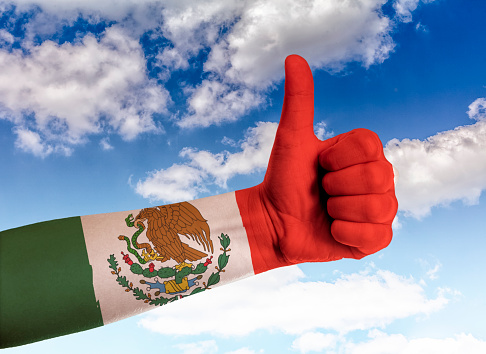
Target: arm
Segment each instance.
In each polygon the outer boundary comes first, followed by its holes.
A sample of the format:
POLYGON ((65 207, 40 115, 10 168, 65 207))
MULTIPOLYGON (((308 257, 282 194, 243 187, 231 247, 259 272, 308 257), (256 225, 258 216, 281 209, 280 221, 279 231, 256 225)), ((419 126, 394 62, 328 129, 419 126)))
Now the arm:
POLYGON ((305 60, 296 55, 286 59, 285 100, 281 119, 264 182, 252 188, 193 201, 124 212, 94 215, 50 221, 0 232, 0 347, 10 347, 88 329, 123 319, 199 292, 278 267, 305 262, 320 262, 348 258, 361 258, 387 246, 392 237, 391 224, 397 209, 391 165, 384 159, 382 144, 375 134, 363 128, 320 142, 313 133, 313 85, 311 72, 305 60))

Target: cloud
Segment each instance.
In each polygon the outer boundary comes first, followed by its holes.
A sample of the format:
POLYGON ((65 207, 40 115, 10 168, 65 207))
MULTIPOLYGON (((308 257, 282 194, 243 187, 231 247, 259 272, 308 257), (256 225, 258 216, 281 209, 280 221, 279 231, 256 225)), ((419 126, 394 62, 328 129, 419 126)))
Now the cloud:
POLYGON ((182 116, 179 124, 184 127, 205 126, 237 119, 265 102, 263 94, 282 79, 284 58, 289 54, 298 53, 306 58, 311 67, 337 71, 343 70, 348 62, 359 62, 366 67, 383 62, 393 50, 394 44, 390 36, 391 22, 380 10, 385 0, 359 0, 352 2, 330 0, 325 3, 315 0, 308 1, 280 0, 267 1, 255 0, 247 2, 243 5, 231 2, 227 5, 215 5, 218 0, 194 3, 174 10, 164 10, 164 33, 168 33, 174 47, 165 49, 158 58, 172 69, 187 67, 187 60, 200 46, 192 43, 192 38, 202 38, 198 43, 204 43, 211 49, 202 69, 211 76, 194 87, 188 100, 188 113, 182 116), (215 34, 215 25, 226 30, 220 35, 215 34), (206 106, 199 103, 208 102, 206 106))
POLYGON ((329 139, 335 135, 333 131, 329 131, 327 128, 327 124, 326 123, 321 121, 315 124, 314 125, 314 132, 318 139, 323 140, 329 139))
POLYGON ((108 137, 106 137, 100 140, 100 145, 102 149, 106 151, 107 150, 111 150, 115 148, 111 145, 108 137))
MULTIPOLYGON (((238 142, 225 136, 221 142, 239 150, 232 153, 226 150, 218 153, 186 147, 180 151, 179 156, 187 160, 183 163, 173 165, 166 169, 162 169, 149 172, 145 178, 138 181, 135 190, 138 194, 153 201, 176 202, 183 200, 192 200, 197 198, 200 193, 208 191, 209 186, 215 184, 219 187, 226 188, 229 180, 238 175, 247 175, 252 173, 264 171, 267 167, 278 124, 271 122, 257 122, 255 127, 249 128, 246 132, 244 138, 238 142)), ((319 122, 314 125, 314 130, 318 138, 322 140, 332 137, 335 133, 328 131, 325 122, 319 122)))
MULTIPOLYGON (((430 3, 436 0, 396 0, 393 5, 396 12, 396 15, 400 21, 407 23, 412 21, 412 14, 417 8, 420 2, 425 3, 430 3)), ((415 28, 418 29, 418 27, 415 28)))
POLYGON ((386 354, 390 353, 411 354, 454 354, 461 353, 478 354, 486 352, 486 342, 476 338, 469 334, 460 333, 453 337, 443 338, 418 338, 410 339, 401 334, 387 334, 381 331, 374 329, 369 332, 368 336, 371 340, 358 343, 347 343, 343 352, 347 354, 386 354))
MULTIPOLYGON (((224 353, 227 354, 256 354, 256 352, 255 351, 250 349, 246 347, 232 351, 226 352, 224 353)), ((263 350, 260 350, 260 353, 263 353, 263 350)))
POLYGON ((417 7, 420 1, 421 0, 398 0, 394 2, 393 6, 399 19, 403 22, 407 23, 412 21, 412 13, 417 7))
POLYGON ((234 121, 247 113, 248 111, 257 107, 264 103, 264 99, 262 95, 254 90, 244 87, 233 88, 229 85, 215 80, 205 80, 194 89, 187 90, 193 92, 188 99, 188 113, 181 118, 178 124, 181 128, 206 127, 215 124, 234 121))
POLYGON ((209 334, 220 336, 244 336, 259 330, 278 331, 288 334, 300 335, 322 329, 333 331, 343 334, 356 330, 364 330, 384 326, 398 319, 419 315, 427 315, 443 308, 448 302, 447 291, 439 291, 437 297, 428 299, 422 286, 411 278, 407 278, 387 270, 371 269, 364 272, 343 275, 333 282, 311 281, 304 281, 304 273, 296 266, 273 270, 245 280, 190 297, 159 310, 153 310, 142 318, 139 323, 145 329, 167 335, 190 335, 209 334), (231 317, 239 321, 228 321, 231 317))
POLYGON ((457 127, 452 130, 441 132, 422 141, 417 139, 390 140, 385 147, 385 155, 399 173, 399 177, 396 186, 396 193, 399 204, 399 210, 403 211, 406 215, 421 218, 429 214, 432 208, 436 206, 445 205, 457 200, 461 200, 468 205, 477 204, 482 191, 486 188, 486 121, 484 117, 484 99, 479 99, 469 106, 469 116, 479 121, 475 124, 457 127))
POLYGON ((135 189, 137 193, 146 198, 171 202, 196 199, 199 193, 207 190, 208 185, 215 184, 226 189, 228 180, 236 175, 249 174, 264 170, 267 166, 277 127, 277 123, 265 122, 258 122, 255 127, 248 129, 243 140, 239 142, 239 151, 232 153, 225 151, 215 154, 208 151, 189 148, 181 149, 180 156, 189 160, 182 164, 174 164, 168 168, 150 172, 146 178, 138 181, 135 189))
POLYGON ((54 152, 71 152, 73 146, 85 142, 89 135, 104 132, 113 132, 119 134, 124 140, 131 140, 145 132, 160 132, 161 128, 153 119, 153 114, 165 112, 169 97, 168 92, 146 77, 144 57, 139 42, 127 36, 123 29, 115 26, 107 29, 99 41, 93 35, 86 35, 80 43, 74 44, 67 43, 59 45, 51 41, 44 41, 41 45, 30 48, 30 53, 25 54, 20 50, 9 51, 0 49, 0 117, 11 121, 16 128, 18 146, 39 156, 45 156, 54 152))
MULTIPOLYGON (((138 45, 138 37, 150 32, 150 38, 168 41, 156 54, 148 54, 156 60, 152 64, 159 69, 158 78, 167 81, 173 73, 196 74, 202 81, 185 83, 181 89, 186 102, 173 116, 181 128, 203 127, 237 120, 251 111, 269 104, 265 95, 282 80, 284 59, 289 54, 298 53, 306 58, 313 69, 323 69, 333 72, 344 70, 349 62, 357 62, 366 67, 380 63, 387 59, 395 45, 391 37, 393 26, 392 14, 387 15, 380 9, 388 0, 358 0, 346 2, 338 0, 265 0, 235 1, 204 0, 195 2, 168 0, 149 0, 136 2, 132 0, 109 1, 79 0, 70 1, 48 0, 17 0, 8 2, 17 6, 16 11, 18 15, 29 11, 33 14, 25 25, 24 47, 35 42, 36 38, 46 39, 74 24, 80 17, 92 24, 116 22, 115 28, 123 28, 127 43, 133 47, 138 45)), ((164 89, 145 77, 140 65, 136 87, 146 94, 138 94, 131 100, 133 111, 126 113, 133 117, 130 126, 121 133, 126 138, 131 131, 136 136, 135 126, 141 127, 138 133, 155 129, 150 113, 163 111, 168 97, 164 89), (145 117, 139 114, 140 107, 149 107, 145 117)), ((64 45, 56 47, 52 42, 47 41, 38 47, 43 49, 53 47, 52 51, 65 54, 68 48, 76 48, 79 53, 81 46, 64 45)), ((113 57, 127 57, 135 62, 143 58, 138 47, 129 52, 114 53, 113 57)), ((410 13, 416 8, 404 0, 395 3, 397 13, 410 13)), ((70 56, 60 55, 57 61, 59 67, 69 66, 70 56)), ((134 93, 121 83, 116 98, 134 93)), ((43 114, 42 108, 51 108, 52 102, 39 107, 32 104, 26 108, 43 114)), ((111 64, 116 72, 120 67, 119 62, 104 62, 103 69, 108 71, 111 64)), ((68 78, 65 95, 72 94, 72 78, 68 78)), ((97 125, 89 122, 89 131, 99 132, 97 125)), ((84 45, 92 44, 93 38, 85 35, 84 45)), ((0 34, 7 41, 13 40, 5 32, 0 34)), ((86 85, 75 80, 83 93, 86 85)), ((43 140, 48 140, 43 132, 36 130, 43 140)), ((96 107, 95 111, 105 113, 101 107, 96 107)), ((102 48, 103 38, 97 45, 102 48)), ((59 74, 68 74, 64 69, 59 74)), ((18 60, 11 55, 11 61, 18 60)), ((125 73, 121 72, 122 82, 125 73)), ((31 96, 38 92, 30 91, 31 96)), ((120 132, 121 126, 114 129, 120 132)), ((87 105, 86 110, 94 107, 87 105)))
MULTIPOLYGON (((4 67, 13 66, 15 75, 2 69, 4 86, 12 86, 12 77, 19 77, 12 92, 0 91, 0 102, 7 112, 2 115, 15 122, 15 126, 39 134, 39 156, 46 156, 50 153, 72 151, 74 145, 83 143, 90 134, 116 132, 128 141, 145 132, 161 131, 161 127, 154 122, 153 113, 167 113, 168 94, 162 85, 175 73, 183 78, 196 77, 201 79, 185 81, 179 88, 186 103, 173 112, 173 121, 182 128, 204 127, 237 120, 257 108, 263 108, 270 103, 265 95, 283 80, 283 58, 292 53, 298 53, 305 57, 313 69, 323 69, 333 72, 343 71, 350 62, 360 63, 365 67, 381 63, 393 52, 395 44, 392 39, 393 14, 386 15, 381 9, 387 0, 359 0, 348 2, 337 0, 270 0, 231 1, 207 0, 194 2, 169 0, 152 1, 114 0, 102 1, 16 0, 7 3, 16 5, 15 14, 20 17, 29 12, 29 20, 24 24, 25 35, 20 44, 28 53, 3 50, 0 57, 4 67), (98 39, 86 32, 88 28, 80 28, 73 43, 57 44, 47 39, 61 37, 64 29, 74 25, 80 18, 92 25, 115 23, 98 39), (165 44, 159 46, 158 53, 144 53, 138 39, 149 32, 151 40, 163 40, 165 44), (151 66, 157 68, 160 82, 148 78, 145 71, 148 58, 151 66)), ((410 13, 416 8, 411 0, 396 2, 396 13, 410 13)), ((10 44, 15 40, 10 33, 2 31, 0 40, 10 44)))
POLYGON ((217 353, 218 347, 215 340, 208 340, 192 343, 187 343, 174 345, 173 347, 179 350, 178 352, 184 354, 212 354, 217 353))
POLYGON ((334 349, 338 338, 338 336, 333 334, 325 334, 318 332, 307 332, 295 339, 292 344, 291 348, 300 352, 300 353, 317 352, 321 352, 325 349, 334 349))
POLYGON ((143 180, 139 180, 134 190, 140 195, 153 201, 176 202, 187 200, 194 200, 199 193, 206 190, 205 184, 206 174, 202 171, 189 165, 179 164, 175 164, 168 168, 149 172, 147 177, 143 180))
POLYGON ((467 115, 468 113, 469 119, 470 118, 477 121, 486 121, 486 98, 479 98, 469 105, 467 115))

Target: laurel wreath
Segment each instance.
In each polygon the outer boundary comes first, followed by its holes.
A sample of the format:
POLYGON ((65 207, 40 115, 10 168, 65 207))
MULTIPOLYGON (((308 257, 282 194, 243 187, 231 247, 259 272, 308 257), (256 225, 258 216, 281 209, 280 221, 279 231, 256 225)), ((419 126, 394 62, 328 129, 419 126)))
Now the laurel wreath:
MULTIPOLYGON (((142 300, 150 305, 161 306, 166 304, 191 295, 202 292, 209 289, 220 282, 220 273, 225 272, 224 268, 227 266, 229 258, 228 252, 229 252, 230 239, 228 235, 222 233, 219 237, 220 242, 223 253, 218 256, 218 264, 215 268, 216 272, 213 272, 209 277, 207 283, 203 281, 203 287, 195 287, 190 294, 184 295, 179 294, 169 298, 162 297, 155 297, 153 298, 151 293, 146 293, 141 289, 133 285, 124 275, 120 275, 121 271, 121 267, 118 266, 118 262, 112 253, 107 260, 112 274, 117 276, 116 280, 125 290, 125 292, 132 292, 136 299, 137 300, 142 300)), ((148 269, 142 269, 140 265, 134 267, 135 263, 131 266, 132 273, 143 274, 147 273, 148 269)), ((206 271, 205 270, 201 272, 203 264, 199 264, 196 268, 187 274, 200 274, 206 271)), ((165 267, 167 268, 161 268, 156 274, 160 272, 167 274, 169 268, 172 272, 176 271, 172 268, 165 267)), ((183 277, 185 272, 184 273, 176 272, 175 276, 183 277)))

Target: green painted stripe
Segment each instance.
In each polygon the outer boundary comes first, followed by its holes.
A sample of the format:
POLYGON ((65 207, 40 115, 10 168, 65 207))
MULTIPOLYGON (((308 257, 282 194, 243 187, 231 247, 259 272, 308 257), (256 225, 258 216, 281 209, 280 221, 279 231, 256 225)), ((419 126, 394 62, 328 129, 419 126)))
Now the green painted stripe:
POLYGON ((0 232, 0 348, 16 346, 71 333, 85 330, 103 325, 101 312, 94 293, 92 268, 89 263, 80 217, 74 217, 30 225, 0 232))

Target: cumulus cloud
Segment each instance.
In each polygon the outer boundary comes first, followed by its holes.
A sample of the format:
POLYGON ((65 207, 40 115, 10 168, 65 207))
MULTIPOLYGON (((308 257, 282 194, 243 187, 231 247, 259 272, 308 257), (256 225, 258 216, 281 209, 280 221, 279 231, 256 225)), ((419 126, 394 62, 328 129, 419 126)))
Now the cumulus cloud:
MULTIPOLYGON (((18 80, 11 93, 0 90, 0 101, 20 131, 30 131, 40 136, 39 145, 30 149, 19 136, 17 145, 40 156, 46 156, 50 153, 71 151, 74 145, 84 141, 86 136, 107 130, 117 132, 128 141, 143 132, 161 130, 151 117, 153 113, 165 112, 168 95, 162 84, 175 72, 199 73, 200 81, 185 82, 180 88, 186 104, 171 115, 181 128, 203 127, 237 120, 252 110, 269 104, 265 95, 282 80, 284 58, 291 53, 299 53, 305 57, 313 69, 324 69, 332 72, 341 71, 351 62, 357 62, 366 67, 383 62, 395 48, 391 35, 394 18, 380 10, 387 0, 360 0, 345 2, 338 0, 271 0, 229 1, 209 0, 197 1, 151 0, 137 1, 131 0, 109 1, 11 0, 18 16, 30 11, 31 16, 24 27, 26 33, 20 45, 30 53, 2 50, 3 65, 12 65, 18 80), (59 45, 47 39, 62 32, 66 26, 72 26, 80 17, 92 24, 115 22, 98 41, 91 35, 80 32, 74 42, 59 45), (140 36, 149 33, 151 39, 167 41, 156 54, 150 53, 151 66, 158 67, 160 82, 148 79, 145 72, 146 59, 139 43, 140 36), (30 115, 30 124, 20 121, 30 115), (40 90, 46 83, 45 92, 40 90), (44 42, 34 45, 39 39, 44 42)), ((394 3, 396 14, 405 16, 416 8, 416 0, 400 0, 394 3)), ((8 44, 15 40, 10 33, 2 31, 0 40, 8 44)), ((10 70, 4 70, 3 82, 11 82, 10 70)))
POLYGON ((443 308, 449 301, 446 291, 439 291, 435 298, 427 297, 423 287, 412 278, 407 278, 387 270, 371 269, 363 272, 343 275, 333 282, 305 281, 303 272, 296 266, 273 270, 245 280, 190 297, 160 309, 151 311, 140 320, 139 324, 148 330, 168 335, 184 335, 188 333, 192 335, 209 334, 220 336, 243 336, 259 330, 278 331, 288 334, 300 335, 322 329, 333 331, 343 334, 356 330, 363 330, 385 326, 397 319, 420 315, 427 315, 443 308), (237 318, 238 321, 227 322, 226 318, 237 318), (224 308, 225 311, 214 312, 214 308, 224 308))
POLYGON ((46 156, 54 152, 70 153, 74 145, 85 142, 88 135, 103 132, 112 132, 120 134, 125 140, 131 140, 144 132, 160 132, 161 128, 153 119, 153 113, 166 112, 166 106, 170 99, 167 91, 148 78, 145 71, 145 60, 139 42, 127 36, 123 29, 114 26, 109 28, 99 40, 88 34, 77 44, 66 43, 59 45, 51 41, 45 41, 40 45, 31 47, 27 54, 19 50, 8 51, 0 49, 0 117, 13 122, 17 136, 17 146, 38 156, 46 156))
POLYGON ((483 99, 478 99, 469 108, 469 116, 479 121, 475 124, 458 127, 452 130, 441 132, 424 140, 412 139, 392 139, 387 143, 384 151, 387 158, 394 166, 398 170, 399 176, 396 186, 396 192, 400 210, 406 215, 421 218, 429 214, 432 208, 436 206, 445 205, 457 200, 461 200, 468 205, 477 204, 482 191, 486 188, 486 121, 484 117, 484 104, 483 99))
POLYGON ((226 188, 228 180, 236 175, 249 174, 266 168, 277 129, 277 123, 265 122, 258 122, 255 127, 248 129, 243 140, 239 142, 239 151, 232 153, 225 151, 215 154, 208 151, 187 148, 181 149, 180 156, 189 160, 182 164, 175 164, 168 168, 150 172, 144 180, 138 180, 135 191, 146 198, 168 202, 172 202, 195 199, 199 193, 205 191, 207 186, 214 183, 221 187, 226 188))
POLYGON ((261 105, 264 101, 262 94, 254 90, 244 87, 233 88, 228 84, 223 83, 219 81, 204 80, 197 88, 186 90, 193 92, 188 99, 188 113, 183 116, 177 124, 183 128, 189 128, 197 126, 202 127, 206 127, 215 124, 219 124, 223 122, 230 122, 236 120, 248 112, 248 111, 261 105))
MULTIPOLYGON (((183 163, 174 164, 168 168, 149 172, 145 178, 138 181, 135 188, 136 192, 146 198, 156 201, 173 202, 196 199, 200 193, 208 191, 208 187, 213 184, 223 188, 227 188, 227 184, 230 179, 238 175, 246 175, 265 170, 267 166, 274 140, 278 124, 271 122, 258 122, 255 127, 249 128, 246 132, 244 138, 237 142, 227 137, 223 138, 221 143, 239 149, 232 153, 226 150, 217 153, 186 147, 180 151, 179 156, 187 160, 183 163)), ((314 130, 317 137, 322 140, 332 137, 334 133, 328 130, 325 122, 319 122, 314 125, 314 130)))
POLYGON ((205 41, 210 48, 208 59, 204 64, 204 70, 212 76, 193 88, 189 102, 189 112, 181 117, 180 126, 205 126, 236 119, 264 102, 261 94, 283 78, 283 63, 286 56, 293 53, 298 53, 306 58, 311 67, 339 71, 352 61, 360 62, 366 67, 383 62, 393 50, 394 44, 390 36, 391 22, 380 10, 386 0, 358 0, 352 3, 333 0, 324 3, 316 0, 308 1, 287 0, 283 2, 275 0, 269 1, 256 0, 245 2, 245 5, 216 6, 213 1, 198 2, 172 12, 164 11, 164 28, 167 33, 178 33, 183 30, 184 36, 173 36, 174 48, 166 49, 170 54, 170 58, 178 58, 174 62, 175 68, 179 68, 193 50, 194 46, 188 38, 199 37, 204 34, 205 41), (227 27, 227 31, 221 36, 214 35, 213 24, 219 22, 218 28, 227 27), (186 20, 169 22, 168 13, 186 20), (203 109, 198 104, 200 97, 204 97, 208 108, 203 109), (196 12, 204 14, 189 22, 196 12), (198 11, 203 6, 212 9, 198 11))

